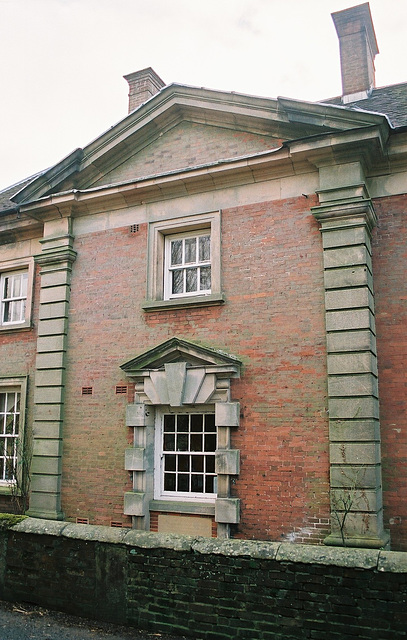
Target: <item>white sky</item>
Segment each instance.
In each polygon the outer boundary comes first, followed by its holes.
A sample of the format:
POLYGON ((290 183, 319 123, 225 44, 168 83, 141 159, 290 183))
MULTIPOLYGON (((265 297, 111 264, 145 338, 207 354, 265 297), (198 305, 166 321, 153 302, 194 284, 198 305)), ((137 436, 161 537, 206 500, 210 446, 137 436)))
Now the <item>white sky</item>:
MULTIPOLYGON (((172 82, 271 97, 283 96, 312 101, 341 94, 338 40, 330 13, 362 3, 355 0, 0 0, 0 188, 10 185, 54 164, 76 148, 84 146, 127 114, 128 86, 122 75, 151 66, 167 84, 172 82)), ((407 81, 407 0, 369 0, 380 53, 376 58, 376 76, 377 86, 407 81)))

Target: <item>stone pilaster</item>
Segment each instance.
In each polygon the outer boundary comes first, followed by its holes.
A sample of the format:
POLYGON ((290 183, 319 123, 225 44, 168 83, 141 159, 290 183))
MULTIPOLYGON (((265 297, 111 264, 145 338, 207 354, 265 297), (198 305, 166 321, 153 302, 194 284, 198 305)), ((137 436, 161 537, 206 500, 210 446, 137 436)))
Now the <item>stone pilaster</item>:
POLYGON ((33 450, 30 507, 28 516, 52 519, 62 519, 61 496, 62 442, 62 430, 64 415, 64 398, 69 300, 72 265, 76 257, 76 252, 72 249, 73 241, 70 218, 63 218, 59 220, 46 223, 42 242, 42 253, 34 258, 41 267, 41 282, 34 397, 33 450))
POLYGON ((348 186, 341 193, 352 197, 338 198, 341 188, 334 189, 335 200, 326 202, 326 191, 322 199, 323 203, 312 211, 321 225, 323 248, 327 347, 331 501, 331 533, 325 541, 326 544, 381 548, 388 543, 388 536, 383 528, 379 407, 373 280, 371 253, 371 232, 376 222, 375 212, 364 185, 348 186))

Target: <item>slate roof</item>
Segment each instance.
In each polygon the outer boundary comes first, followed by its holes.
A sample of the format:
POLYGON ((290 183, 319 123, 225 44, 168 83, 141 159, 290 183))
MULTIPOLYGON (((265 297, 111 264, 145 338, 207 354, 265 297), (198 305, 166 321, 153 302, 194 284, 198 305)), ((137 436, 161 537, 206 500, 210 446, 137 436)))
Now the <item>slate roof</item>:
POLYGON ((5 190, 0 191, 0 215, 10 210, 14 210, 18 206, 10 200, 14 195, 26 186, 45 171, 40 172, 4 189, 5 190))
MULTIPOLYGON (((349 103, 343 106, 341 96, 325 99, 318 101, 321 104, 337 105, 350 110, 357 111, 361 110, 381 114, 387 116, 392 127, 397 128, 407 126, 407 82, 373 89, 369 98, 349 103)), ((46 171, 42 171, 36 174, 0 191, 0 215, 4 214, 8 211, 16 210, 17 205, 10 199, 17 193, 46 171)))
MULTIPOLYGON (((361 109, 382 114, 387 115, 393 128, 407 126, 407 83, 401 83, 399 84, 391 85, 373 89, 369 98, 349 103, 343 106, 350 109, 356 110, 361 109)), ((340 96, 323 100, 320 102, 336 105, 342 105, 342 101, 340 96)))

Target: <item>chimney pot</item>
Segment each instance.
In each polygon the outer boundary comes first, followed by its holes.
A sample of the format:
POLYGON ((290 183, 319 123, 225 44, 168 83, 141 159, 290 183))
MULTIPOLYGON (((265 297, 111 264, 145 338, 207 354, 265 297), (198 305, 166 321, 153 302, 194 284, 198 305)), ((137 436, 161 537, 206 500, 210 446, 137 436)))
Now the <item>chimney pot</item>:
POLYGON ((129 113, 145 102, 161 90, 165 85, 161 78, 159 77, 151 67, 149 67, 141 70, 124 76, 124 79, 129 83, 129 106, 128 111, 129 113))
POLYGON ((339 40, 342 82, 342 101, 345 103, 366 98, 375 86, 375 75, 374 58, 379 53, 369 4, 369 2, 331 14, 332 16, 339 40))

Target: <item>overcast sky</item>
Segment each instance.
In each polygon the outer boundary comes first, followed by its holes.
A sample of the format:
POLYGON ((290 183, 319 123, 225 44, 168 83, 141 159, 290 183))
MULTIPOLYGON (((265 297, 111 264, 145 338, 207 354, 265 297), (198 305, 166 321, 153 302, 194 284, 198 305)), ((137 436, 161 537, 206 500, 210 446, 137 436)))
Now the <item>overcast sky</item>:
MULTIPOLYGON (((312 101, 341 94, 338 40, 330 13, 361 3, 350 0, 0 0, 0 139, 1 145, 0 188, 8 186, 54 164, 76 148, 84 146, 127 114, 128 86, 122 75, 151 66, 167 84, 172 82, 271 97, 283 96, 312 101)), ((407 81, 407 0, 369 0, 380 53, 376 58, 376 74, 377 86, 407 81)))

